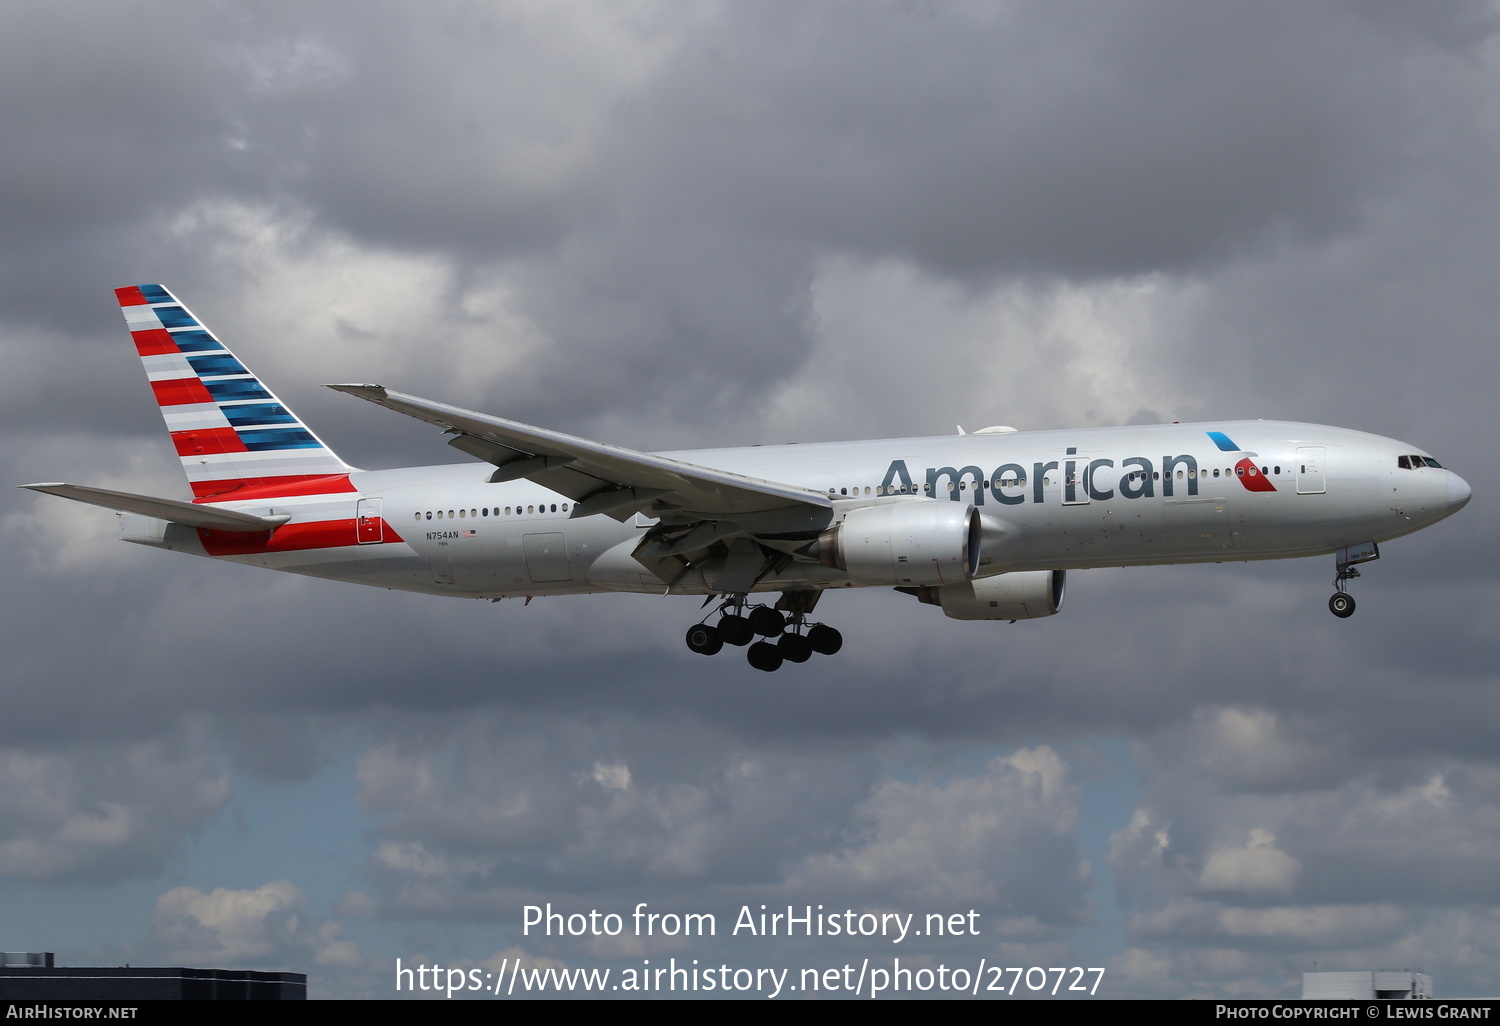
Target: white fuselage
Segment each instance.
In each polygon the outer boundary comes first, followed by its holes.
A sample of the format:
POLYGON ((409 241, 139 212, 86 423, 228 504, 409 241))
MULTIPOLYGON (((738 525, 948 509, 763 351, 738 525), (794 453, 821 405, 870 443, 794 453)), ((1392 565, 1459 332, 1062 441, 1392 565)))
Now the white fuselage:
MULTIPOLYGON (((1003 558, 985 560, 979 577, 1014 571, 1282 558, 1326 554, 1340 547, 1406 535, 1447 516, 1467 502, 1469 488, 1455 473, 1435 466, 1403 467, 1397 461, 1422 451, 1406 443, 1347 429, 1295 423, 1245 421, 761 446, 662 454, 688 463, 819 491, 833 500, 835 519, 848 509, 889 501, 965 503, 1014 530, 1003 558)), ((621 522, 604 515, 575 517, 573 500, 525 480, 490 483, 491 465, 466 464, 351 473, 352 492, 213 505, 259 515, 292 515, 271 537, 217 534, 125 513, 126 539, 288 571, 388 588, 482 598, 617 591, 661 594, 667 586, 629 555, 654 520, 640 514, 621 522)), ((859 586, 869 582, 802 556, 762 578, 752 589, 760 592, 859 586)), ((714 566, 698 566, 671 587, 674 593, 714 593, 714 566)))

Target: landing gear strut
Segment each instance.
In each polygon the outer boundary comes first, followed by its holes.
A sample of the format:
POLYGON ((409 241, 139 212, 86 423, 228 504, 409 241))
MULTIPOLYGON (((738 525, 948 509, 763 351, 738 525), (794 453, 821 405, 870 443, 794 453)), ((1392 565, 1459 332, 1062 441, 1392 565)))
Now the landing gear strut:
POLYGON ((716 609, 720 616, 716 625, 701 622, 688 629, 686 640, 689 649, 702 655, 715 655, 726 644, 747 648, 747 659, 752 667, 768 672, 778 670, 784 662, 801 663, 808 661, 813 654, 832 655, 842 648, 842 634, 827 624, 807 622, 807 617, 822 594, 818 590, 784 592, 774 606, 758 605, 746 610, 746 596, 742 594, 729 595, 716 609))
POLYGON ((1329 599, 1329 609, 1336 617, 1347 618, 1353 615, 1356 607, 1355 599, 1348 592, 1348 581, 1362 576, 1355 565, 1380 558, 1377 544, 1372 541, 1339 549, 1335 551, 1336 575, 1333 583, 1337 591, 1329 599))

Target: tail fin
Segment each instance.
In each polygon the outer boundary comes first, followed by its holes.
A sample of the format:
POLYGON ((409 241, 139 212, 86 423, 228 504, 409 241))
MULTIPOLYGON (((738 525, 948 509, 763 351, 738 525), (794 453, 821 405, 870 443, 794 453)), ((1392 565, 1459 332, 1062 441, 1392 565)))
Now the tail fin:
POLYGON ((214 502, 243 498, 352 491, 347 476, 352 470, 286 407, 162 285, 148 284, 116 289, 116 295, 196 500, 214 502))

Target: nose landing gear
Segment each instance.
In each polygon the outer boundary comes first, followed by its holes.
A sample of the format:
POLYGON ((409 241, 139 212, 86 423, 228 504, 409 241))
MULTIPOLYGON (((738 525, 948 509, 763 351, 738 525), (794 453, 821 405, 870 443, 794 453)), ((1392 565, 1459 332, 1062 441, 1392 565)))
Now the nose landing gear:
POLYGON ((748 645, 747 659, 752 667, 768 672, 778 670, 784 662, 804 663, 814 654, 833 655, 842 648, 842 634, 827 624, 807 622, 807 617, 821 595, 818 591, 784 592, 774 606, 758 605, 745 612, 745 594, 730 595, 717 607, 720 617, 716 625, 701 622, 688 629, 686 640, 689 649, 702 655, 715 655, 727 644, 743 647, 748 645), (754 641, 757 635, 766 640, 754 641))
POLYGON ((1334 584, 1336 591, 1330 598, 1328 603, 1330 611, 1339 618, 1347 618, 1353 615, 1356 607, 1355 599, 1348 592, 1348 581, 1361 576, 1356 564, 1372 561, 1379 558, 1378 547, 1374 541, 1344 547, 1335 551, 1336 573, 1334 584))

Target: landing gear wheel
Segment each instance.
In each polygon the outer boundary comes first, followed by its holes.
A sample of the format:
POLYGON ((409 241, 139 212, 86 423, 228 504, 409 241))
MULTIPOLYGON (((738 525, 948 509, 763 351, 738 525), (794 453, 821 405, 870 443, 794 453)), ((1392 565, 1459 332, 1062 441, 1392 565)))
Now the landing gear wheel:
POLYGON ((1379 558, 1379 548, 1373 540, 1365 543, 1343 547, 1335 550, 1335 593, 1329 600, 1330 611, 1337 617, 1346 618, 1352 615, 1355 609, 1355 599, 1347 592, 1347 582, 1361 576, 1356 564, 1362 564, 1379 558))
POLYGON ((786 625, 786 617, 780 611, 768 606, 759 606, 752 610, 748 618, 750 626, 756 634, 768 637, 776 637, 782 634, 786 625))
POLYGON ((806 662, 811 656, 813 652, 812 646, 807 637, 796 634, 788 633, 782 635, 778 640, 775 647, 784 659, 791 662, 800 663, 806 662))
POLYGON ((703 655, 713 655, 720 651, 724 643, 719 630, 706 624, 697 624, 690 628, 686 635, 686 643, 690 650, 703 655))
POLYGON ((833 655, 841 649, 843 641, 841 633, 834 628, 823 624, 819 624, 812 627, 807 633, 806 638, 812 650, 823 655, 833 655))
POLYGON ((717 629, 724 643, 740 647, 747 645, 754 639, 755 633, 749 621, 744 617, 730 614, 723 616, 718 623, 717 629))
POLYGON ((781 667, 783 660, 783 656, 776 646, 766 642, 757 642, 748 648, 747 657, 751 666, 762 671, 773 672, 781 667))

